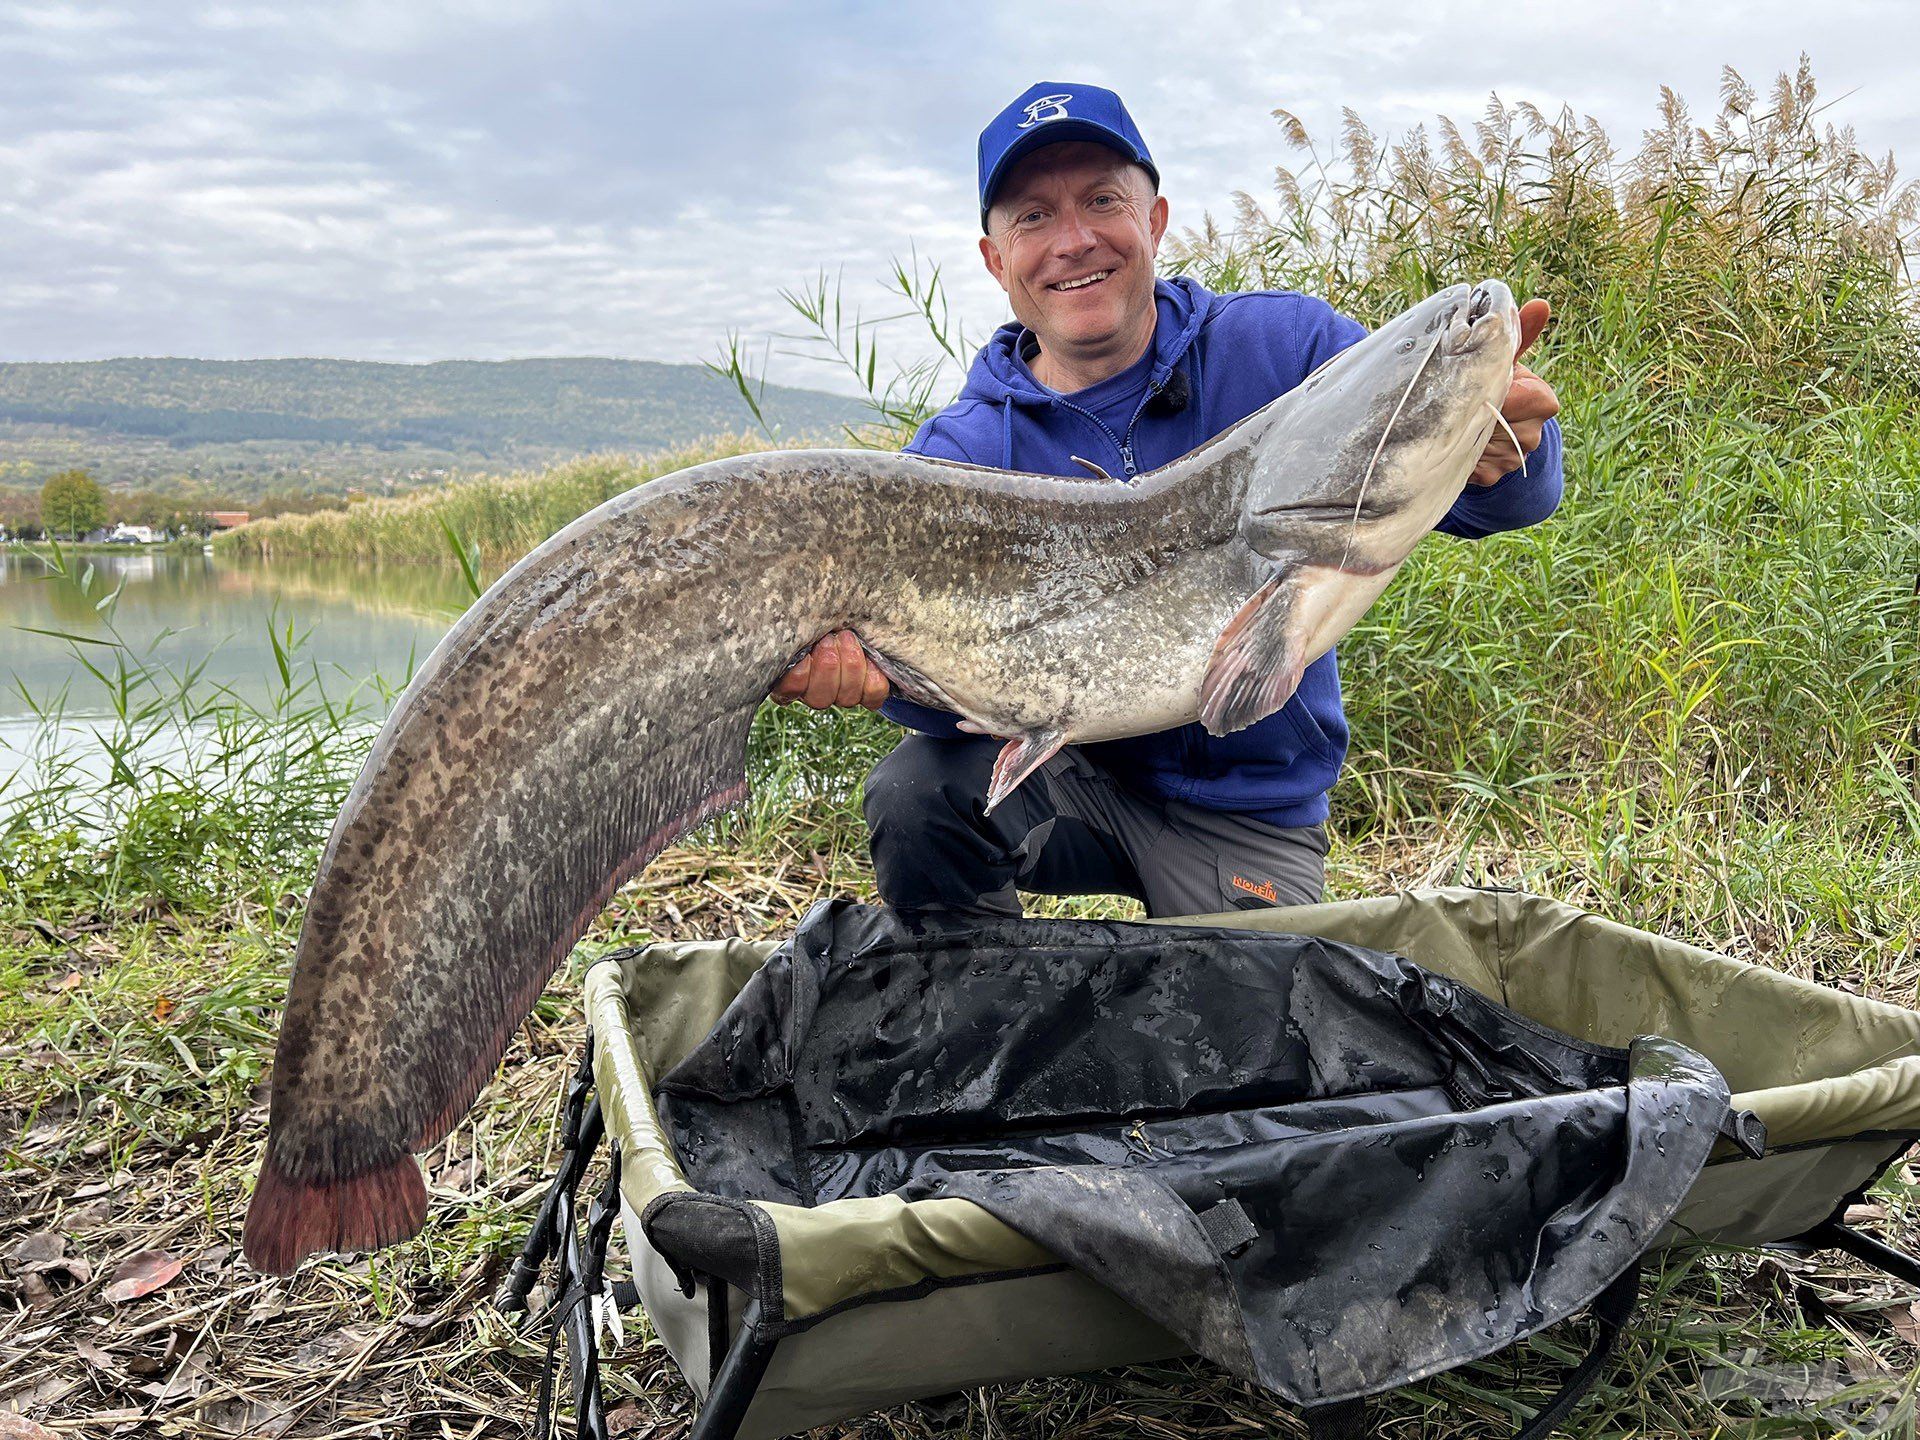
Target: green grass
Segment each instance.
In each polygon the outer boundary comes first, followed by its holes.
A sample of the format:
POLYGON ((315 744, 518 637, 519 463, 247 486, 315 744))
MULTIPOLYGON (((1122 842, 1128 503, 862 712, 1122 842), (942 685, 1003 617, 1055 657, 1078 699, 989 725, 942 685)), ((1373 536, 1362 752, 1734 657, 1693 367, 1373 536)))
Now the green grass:
MULTIPOLYGON (((1569 493, 1550 523, 1479 543, 1429 541, 1340 649, 1354 752, 1335 792, 1334 896, 1457 881, 1521 884, 1632 923, 1905 1006, 1920 1003, 1920 365, 1907 268, 1915 199, 1826 125, 1804 73, 1760 97, 1730 77, 1718 113, 1697 127, 1669 102, 1640 153, 1623 157, 1584 123, 1495 106, 1478 123, 1387 143, 1351 124, 1336 155, 1315 154, 1267 200, 1181 238, 1170 260, 1218 286, 1296 284, 1372 320, 1443 282, 1497 273, 1555 301, 1556 325, 1532 356, 1563 397, 1569 493)), ((286 636, 281 699, 247 708, 122 647, 83 646, 116 718, 95 757, 55 755, 52 701, 47 762, 0 791, 0 1177, 27 1216, 58 1217, 79 1181, 131 1169, 154 1223, 202 1246, 232 1243, 262 1125, 258 1095, 306 884, 381 697, 329 695, 286 636), (147 763, 152 733, 183 724, 203 741, 164 766, 147 763)), ((472 1293, 528 1216, 578 1025, 567 979, 552 986, 479 1108, 428 1162, 440 1192, 424 1239, 365 1268, 322 1263, 277 1293, 308 1330, 216 1312, 229 1374, 265 1374, 314 1327, 370 1314, 394 1363, 350 1392, 330 1374, 260 1388, 334 1406, 337 1423, 451 1406, 451 1434, 522 1412, 536 1351, 465 1300, 451 1332, 401 1324, 472 1293)), ((1846 1307, 1859 1275, 1837 1269, 1838 1309, 1751 1257, 1671 1257, 1602 1392, 1567 1434, 1805 1434, 1813 1420, 1708 1397, 1712 1376, 1751 1349, 1761 1370, 1827 1365, 1884 1407, 1858 1434, 1911 1434, 1915 1355, 1879 1310, 1846 1307)), ((754 805, 663 858, 616 899, 589 939, 780 932, 819 894, 869 894, 857 783, 893 737, 873 716, 766 709, 751 735, 754 805)), ((247 531, 308 554, 448 562, 450 534, 469 561, 502 565, 605 496, 719 448, 648 464, 606 461, 247 531)), ((976 1392, 958 1423, 970 1434, 1197 1434, 1231 1429, 1299 1433, 1278 1405, 1200 1365, 1175 1365, 976 1392)), ((1392 1397, 1390 1435, 1493 1435, 1544 1394, 1582 1335, 1576 1325, 1392 1397)), ((828 358, 874 378, 874 439, 895 438, 943 388, 919 365, 893 373, 824 287, 795 296, 828 358)), ((613 1392, 671 1420, 689 1406, 651 1342, 611 1367, 613 1392)), ((1915 1179, 1891 1173, 1878 1194, 1894 1237, 1920 1242, 1915 1179)), ((938 282, 903 270, 887 284, 938 330, 938 282)), ((942 1426, 934 1411, 911 1406, 855 1430, 920 1437, 942 1426)), ((82 1386, 52 1404, 82 1434, 100 1400, 82 1386)), ((15 1354, 33 1331, 0 1318, 0 1385, 15 1354)), ((184 1433, 200 1412, 176 1403, 164 1416, 184 1433)), ((63 1314, 98 1317, 84 1286, 63 1314)))

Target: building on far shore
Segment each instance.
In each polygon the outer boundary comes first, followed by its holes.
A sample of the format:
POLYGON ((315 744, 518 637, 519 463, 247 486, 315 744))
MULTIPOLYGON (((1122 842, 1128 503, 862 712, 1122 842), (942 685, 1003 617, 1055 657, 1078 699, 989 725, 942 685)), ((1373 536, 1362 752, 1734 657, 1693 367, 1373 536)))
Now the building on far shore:
POLYGON ((224 531, 234 529, 249 522, 251 512, 241 511, 209 511, 206 516, 214 531, 224 531))

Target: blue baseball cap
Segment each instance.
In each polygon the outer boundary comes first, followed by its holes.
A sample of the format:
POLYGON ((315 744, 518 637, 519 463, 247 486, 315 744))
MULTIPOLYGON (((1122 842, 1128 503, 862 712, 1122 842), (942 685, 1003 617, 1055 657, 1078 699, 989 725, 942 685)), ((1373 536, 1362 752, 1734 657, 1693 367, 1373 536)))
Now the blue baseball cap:
POLYGON ((979 137, 979 195, 983 232, 994 192, 1014 164, 1034 149, 1079 139, 1104 145, 1145 168, 1158 186, 1159 175, 1139 131, 1116 93, 1098 86, 1043 81, 1027 89, 988 124, 979 137))

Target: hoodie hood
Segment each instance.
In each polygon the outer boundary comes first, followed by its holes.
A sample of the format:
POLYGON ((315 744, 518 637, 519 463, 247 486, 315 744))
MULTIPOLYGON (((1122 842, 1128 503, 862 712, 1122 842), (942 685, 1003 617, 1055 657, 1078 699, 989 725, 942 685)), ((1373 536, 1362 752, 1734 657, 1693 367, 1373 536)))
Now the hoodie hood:
MULTIPOLYGON (((999 327, 972 363, 959 399, 998 405, 1053 405, 1059 397, 1036 380, 1020 356, 1029 332, 1017 319, 999 327)), ((1154 287, 1157 318, 1153 344, 1154 359, 1148 385, 1159 388, 1192 345, 1207 317, 1214 296, 1196 281, 1183 276, 1157 279, 1154 287)))

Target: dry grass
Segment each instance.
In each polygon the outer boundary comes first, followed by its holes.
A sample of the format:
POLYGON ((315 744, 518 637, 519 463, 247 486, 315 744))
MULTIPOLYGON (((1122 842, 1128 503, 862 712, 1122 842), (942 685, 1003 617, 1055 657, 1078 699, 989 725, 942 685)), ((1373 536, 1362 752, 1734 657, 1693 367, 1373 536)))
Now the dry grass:
MULTIPOLYGON (((209 921, 15 933, 6 945, 31 1028, 0 1055, 0 1092, 14 1110, 0 1181, 0 1257, 13 1257, 28 1235, 57 1235, 72 1266, 3 1263, 0 1408, 24 1411, 54 1436, 526 1436, 544 1338, 518 1331, 485 1303, 552 1173, 558 1106, 582 1035, 573 973, 556 980, 468 1121, 424 1159, 435 1203, 421 1239, 372 1258, 313 1262, 288 1281, 254 1275, 237 1253, 240 1219, 266 1121, 261 1075, 295 915, 238 903, 209 921), (106 1294, 134 1254, 157 1250, 186 1263, 155 1293, 116 1304, 106 1294)), ((1696 1435, 1729 1414, 1704 1398, 1704 1375, 1753 1348, 1764 1371, 1865 1384, 1860 1416, 1889 1403, 1920 1359, 1898 1290, 1852 1265, 1738 1257, 1673 1259, 1635 1325, 1608 1391, 1583 1410, 1576 1434, 1696 1435)), ((1145 1436, 1162 1440, 1242 1433, 1305 1433, 1277 1400, 1196 1361, 984 1389, 940 1404, 905 1406, 822 1435, 1145 1436)), ((831 894, 871 895, 858 830, 823 819, 803 843, 673 849, 620 895, 587 942, 788 933, 813 902, 831 894)), ((1502 1356, 1395 1394, 1384 1406, 1388 1436, 1494 1436, 1550 1391, 1555 1373, 1583 1344, 1584 1322, 1572 1322, 1502 1356)), ((609 1405, 620 1433, 666 1440, 684 1433, 695 1406, 661 1346, 637 1319, 607 1374, 609 1405)), ((1466 837, 1437 834, 1419 843, 1336 848, 1332 889, 1354 895, 1457 878, 1466 837)), ((1898 1244, 1920 1244, 1920 1172, 1885 1195, 1869 1223, 1898 1244)), ((1537 873, 1552 857, 1469 846, 1469 878, 1511 883, 1537 873)), ((1040 911, 1127 913, 1126 904, 1041 902, 1040 911)))
MULTIPOLYGON (((367 1259, 311 1264, 289 1280, 255 1275, 238 1255, 238 1234, 266 1120, 264 1070, 295 917, 239 903, 202 924, 160 921, 112 930, 29 929, 6 940, 24 1038, 0 1048, 5 1147, 0 1184, 0 1415, 16 1409, 58 1435, 524 1435, 545 1338, 518 1333, 483 1303, 551 1176, 558 1102, 583 1037, 572 984, 559 980, 514 1041, 501 1073, 463 1125, 425 1157, 434 1216, 420 1241, 367 1259), (106 1293, 134 1255, 158 1250, 186 1264, 153 1294, 115 1304, 106 1293), (59 1257, 49 1263, 46 1238, 15 1259, 27 1237, 58 1237, 59 1257), (237 1038, 250 1052, 239 1066, 230 1053, 237 1038)), ((809 851, 745 862, 730 853, 674 850, 617 900, 589 940, 789 931, 815 897, 848 883, 836 857, 809 851), (656 920, 650 931, 629 929, 643 912, 656 920)), ((665 1396, 667 1410, 684 1418, 689 1398, 652 1347, 619 1366, 621 1391, 665 1396)))

